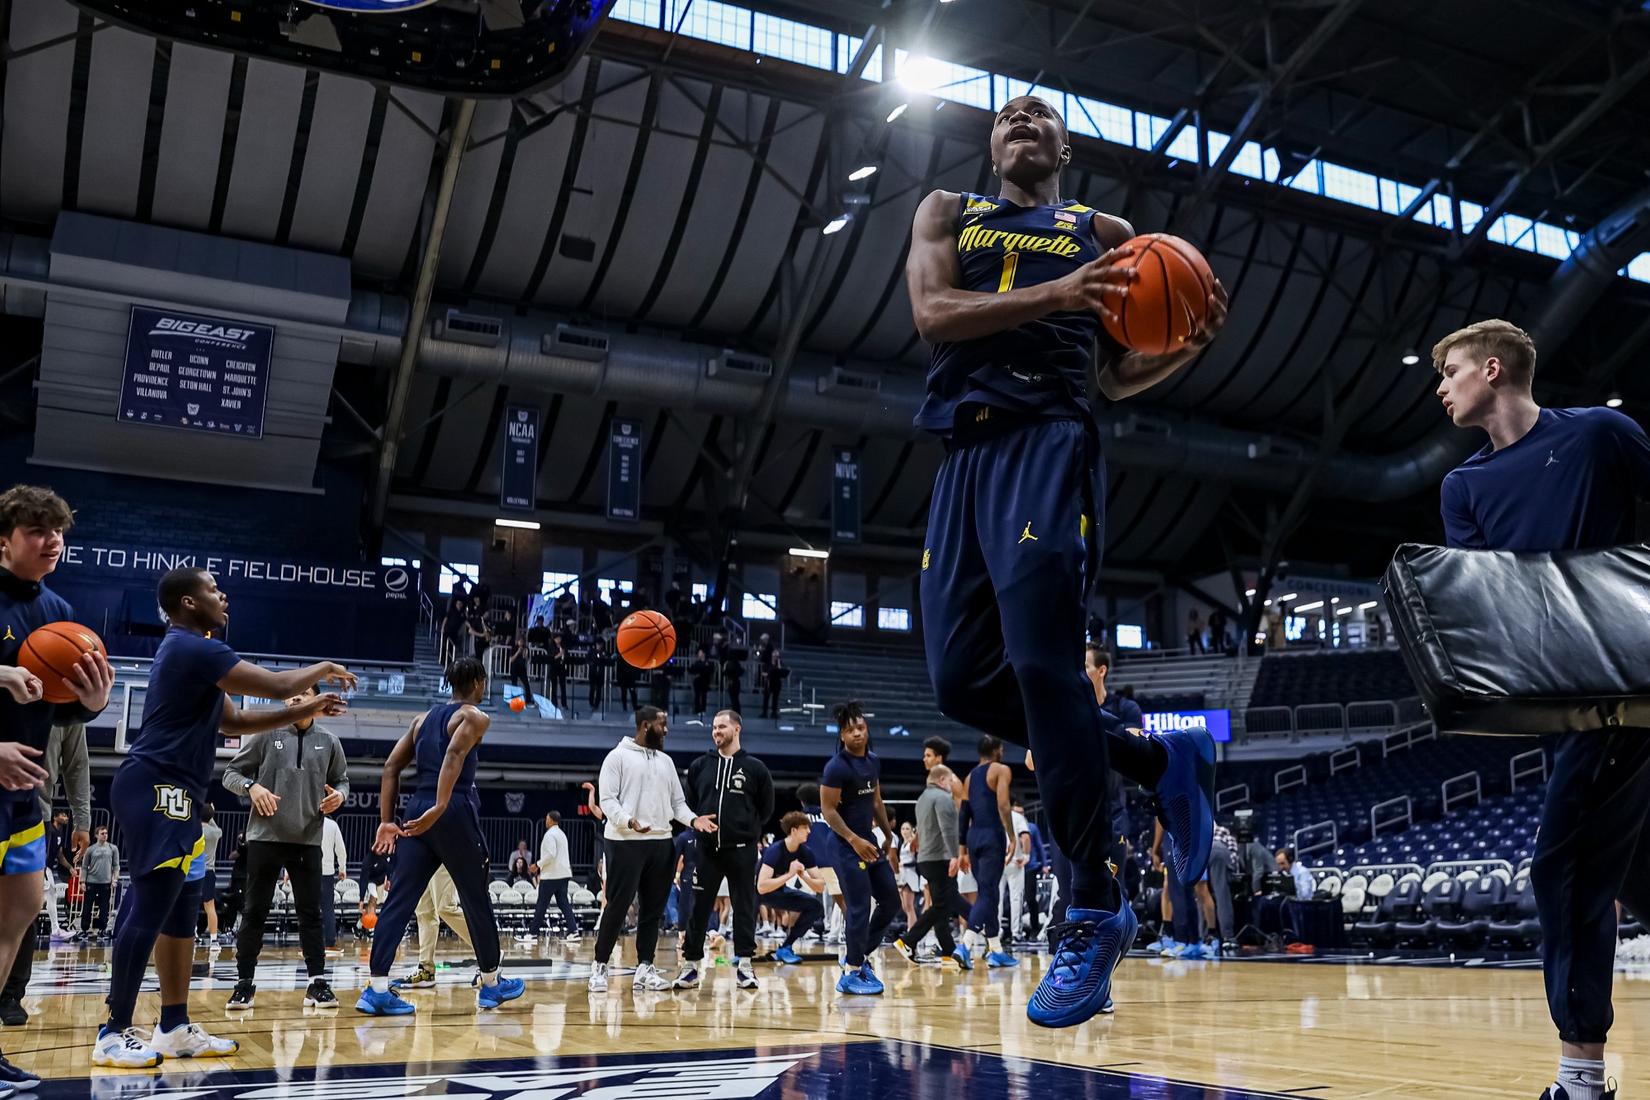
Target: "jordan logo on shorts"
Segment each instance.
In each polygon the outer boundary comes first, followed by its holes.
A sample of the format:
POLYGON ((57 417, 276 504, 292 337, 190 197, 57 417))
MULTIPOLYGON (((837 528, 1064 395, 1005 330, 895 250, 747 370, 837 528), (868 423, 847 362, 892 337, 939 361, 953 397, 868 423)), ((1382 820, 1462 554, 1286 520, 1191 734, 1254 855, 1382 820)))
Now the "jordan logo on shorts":
POLYGON ((1022 544, 1027 541, 1038 541, 1038 537, 1031 533, 1031 523, 1028 521, 1017 543, 1022 544))
POLYGON ((0 641, 16 641, 11 625, 7 623, 5 630, 4 638, 0 638, 0 641))

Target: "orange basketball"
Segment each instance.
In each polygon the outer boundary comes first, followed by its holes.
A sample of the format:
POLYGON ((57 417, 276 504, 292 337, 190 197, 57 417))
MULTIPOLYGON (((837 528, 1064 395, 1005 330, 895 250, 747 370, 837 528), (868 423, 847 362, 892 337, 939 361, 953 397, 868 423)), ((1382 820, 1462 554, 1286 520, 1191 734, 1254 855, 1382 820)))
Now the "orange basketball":
POLYGON ((619 624, 616 640, 617 649, 621 657, 632 666, 643 669, 656 668, 666 663, 674 654, 676 646, 676 635, 673 624, 663 615, 653 610, 642 610, 631 613, 619 624))
POLYGON ((75 702, 75 696, 65 678, 83 654, 96 651, 107 652, 99 637, 88 628, 72 621, 58 621, 41 626, 29 634, 22 644, 17 663, 31 672, 42 681, 44 700, 54 703, 75 702))
POLYGON ((515 696, 510 699, 508 705, 510 710, 517 713, 522 712, 525 708, 525 699, 521 696, 515 696))
POLYGON ((376 912, 369 912, 362 914, 360 920, 361 926, 369 931, 375 929, 378 922, 378 918, 376 912))
POLYGON ((1137 236, 1124 243, 1135 251, 1125 262, 1137 268, 1137 278, 1129 284, 1127 296, 1109 302, 1118 319, 1104 318, 1106 330, 1124 347, 1149 355, 1161 355, 1180 350, 1188 338, 1203 324, 1208 311, 1208 298, 1214 291, 1214 276, 1204 256, 1190 243, 1173 235, 1153 233, 1137 236))

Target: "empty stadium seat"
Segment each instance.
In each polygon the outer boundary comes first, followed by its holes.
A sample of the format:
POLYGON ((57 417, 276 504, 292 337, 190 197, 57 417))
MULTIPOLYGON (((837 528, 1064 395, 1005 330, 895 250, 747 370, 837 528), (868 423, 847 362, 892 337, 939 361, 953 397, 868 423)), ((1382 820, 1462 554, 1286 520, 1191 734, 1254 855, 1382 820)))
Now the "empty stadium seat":
POLYGON ((1365 902, 1365 892, 1362 886, 1344 885, 1340 895, 1343 919, 1348 922, 1354 922, 1361 916, 1365 902))
POLYGON ((506 891, 513 891, 510 885, 501 880, 494 880, 489 883, 488 889, 490 897, 496 905, 500 903, 506 891))
MULTIPOLYGON (((1424 893, 1419 913, 1413 919, 1395 921, 1394 934, 1399 945, 1424 945, 1435 941, 1440 923, 1455 920, 1458 916, 1464 889, 1459 881, 1446 876, 1424 893)), ((1414 881, 1407 875, 1400 885, 1414 881)))
POLYGON ((1504 896, 1504 915, 1489 921, 1487 927, 1487 939, 1490 944, 1496 946, 1526 948, 1540 942, 1541 932, 1536 901, 1528 876, 1520 876, 1515 879, 1510 892, 1504 896))
MULTIPOLYGON (((1373 919, 1356 922, 1351 929, 1353 942, 1374 946, 1390 946, 1393 941, 1398 921, 1413 921, 1421 899, 1420 885, 1418 879, 1391 886, 1390 891, 1381 899, 1373 919)), ((1386 878, 1390 883, 1390 876, 1382 874, 1377 883, 1386 878)))
POLYGON ((1499 875, 1493 873, 1481 877, 1463 892, 1459 917, 1451 919, 1440 918, 1435 929, 1438 939, 1457 947, 1472 947, 1481 944, 1488 932, 1491 919, 1505 906, 1506 887, 1499 875))

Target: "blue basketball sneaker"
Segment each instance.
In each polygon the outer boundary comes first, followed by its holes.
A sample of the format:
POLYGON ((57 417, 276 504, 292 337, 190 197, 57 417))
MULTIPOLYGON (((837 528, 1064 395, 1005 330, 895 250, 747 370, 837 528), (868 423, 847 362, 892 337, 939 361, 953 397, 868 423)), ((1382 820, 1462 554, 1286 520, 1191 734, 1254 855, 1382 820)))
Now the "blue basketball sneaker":
POLYGON ((392 991, 378 992, 369 985, 362 992, 355 1007, 358 1012, 376 1016, 395 1016, 414 1014, 415 1006, 392 991))
POLYGON ((477 1007, 484 1009, 494 1009, 509 1001, 519 998, 523 995, 525 986, 523 980, 501 976, 491 985, 482 982, 477 997, 477 1007))
POLYGON ((1171 854, 1176 874, 1181 883, 1197 883, 1207 871, 1213 838, 1215 763, 1214 741, 1205 728, 1194 727, 1156 735, 1168 755, 1167 767, 1155 790, 1159 816, 1173 844, 1171 854))
POLYGON ((797 954, 791 946, 782 946, 772 955, 776 962, 783 964, 800 964, 802 961, 801 957, 797 954))
POLYGON ((40 1077, 9 1062, 4 1055, 0 1055, 0 1088, 5 1088, 15 1092, 25 1092, 35 1090, 43 1082, 40 1077))
POLYGON ((955 946, 952 956, 957 962, 962 970, 968 971, 973 969, 973 958, 970 949, 964 944, 959 941, 955 946))
POLYGON ((856 970, 844 970, 836 986, 837 993, 863 995, 881 995, 884 991, 883 983, 863 967, 856 970))
POLYGON ((1139 922, 1132 909, 1126 903, 1114 914, 1072 907, 1068 910, 1066 922, 1056 928, 1057 941, 1047 970, 1028 1003, 1027 1016, 1032 1023, 1051 1028, 1075 1026, 1101 1012, 1110 1001, 1111 978, 1115 967, 1134 941, 1139 922))
POLYGON ((1010 968, 1018 966, 1018 960, 1009 953, 1002 951, 988 952, 986 959, 989 968, 1010 968))

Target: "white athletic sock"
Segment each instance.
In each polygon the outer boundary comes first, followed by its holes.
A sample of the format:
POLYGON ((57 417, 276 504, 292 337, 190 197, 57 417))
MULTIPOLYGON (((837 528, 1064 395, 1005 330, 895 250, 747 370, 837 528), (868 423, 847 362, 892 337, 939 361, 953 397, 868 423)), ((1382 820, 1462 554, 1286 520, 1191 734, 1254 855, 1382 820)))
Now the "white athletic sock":
POLYGON ((481 972, 480 977, 482 986, 491 986, 496 985, 499 979, 499 975, 497 969, 481 972))
POLYGON ((373 976, 371 979, 371 986, 374 991, 380 993, 388 992, 390 980, 388 976, 373 976))
POLYGON ((1571 1100, 1602 1100, 1605 1086, 1605 1064, 1602 1059, 1596 1060, 1561 1057, 1556 1083, 1562 1086, 1571 1100))
POLYGON ((987 938, 987 942, 990 952, 995 953, 1000 953, 1002 949, 1001 946, 1000 937, 995 936, 987 938))

